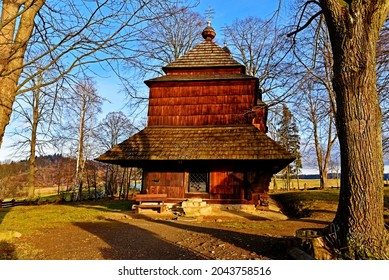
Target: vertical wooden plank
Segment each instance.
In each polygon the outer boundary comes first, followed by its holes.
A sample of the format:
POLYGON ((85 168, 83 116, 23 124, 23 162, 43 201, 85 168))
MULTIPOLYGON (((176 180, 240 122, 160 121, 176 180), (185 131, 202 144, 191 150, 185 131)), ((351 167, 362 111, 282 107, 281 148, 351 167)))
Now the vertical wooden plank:
MULTIPOLYGON (((184 172, 184 181, 183 179, 184 185, 183 183, 184 189, 184 193, 185 195, 189 192, 188 179, 189 181, 189 174, 188 172, 184 172)), ((188 196, 186 196, 184 196, 186 197, 188 196)))
POLYGON ((233 81, 226 83, 222 82, 218 85, 211 81, 192 83, 188 82, 186 86, 181 85, 177 86, 173 84, 169 87, 164 87, 150 88, 149 118, 148 122, 150 126, 157 125, 199 125, 222 124, 233 124, 234 115, 241 115, 243 117, 245 112, 249 111, 254 106, 255 96, 255 90, 252 86, 256 83, 248 79, 248 81, 233 81))

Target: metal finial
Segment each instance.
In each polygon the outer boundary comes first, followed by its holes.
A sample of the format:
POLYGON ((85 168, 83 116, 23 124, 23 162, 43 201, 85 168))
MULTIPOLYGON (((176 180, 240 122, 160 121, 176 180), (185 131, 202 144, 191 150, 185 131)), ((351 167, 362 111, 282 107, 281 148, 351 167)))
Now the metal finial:
POLYGON ((209 6, 205 12, 207 19, 208 25, 209 27, 211 23, 211 19, 213 19, 214 9, 209 6))

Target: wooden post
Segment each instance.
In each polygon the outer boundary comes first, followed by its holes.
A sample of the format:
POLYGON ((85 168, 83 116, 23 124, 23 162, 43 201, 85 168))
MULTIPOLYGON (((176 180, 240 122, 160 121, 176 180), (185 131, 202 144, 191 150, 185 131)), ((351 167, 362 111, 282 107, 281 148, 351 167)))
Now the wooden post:
POLYGON ((0 208, 2 208, 2 204, 3 202, 0 198, 0 208))

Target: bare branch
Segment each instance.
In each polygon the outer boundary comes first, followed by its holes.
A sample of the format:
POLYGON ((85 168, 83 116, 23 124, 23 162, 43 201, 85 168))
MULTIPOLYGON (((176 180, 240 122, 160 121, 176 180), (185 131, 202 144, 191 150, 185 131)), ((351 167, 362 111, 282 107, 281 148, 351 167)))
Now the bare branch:
POLYGON ((318 12, 311 17, 303 26, 298 28, 294 31, 288 34, 287 33, 287 37, 293 37, 291 36, 295 35, 303 30, 308 27, 313 20, 317 17, 321 15, 324 12, 320 11, 318 12))

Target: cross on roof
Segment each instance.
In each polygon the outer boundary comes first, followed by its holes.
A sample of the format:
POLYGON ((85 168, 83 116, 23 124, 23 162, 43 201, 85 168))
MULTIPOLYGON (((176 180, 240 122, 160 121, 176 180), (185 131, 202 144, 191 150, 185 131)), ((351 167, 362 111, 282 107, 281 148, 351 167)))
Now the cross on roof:
POLYGON ((205 12, 207 19, 208 23, 208 27, 209 25, 210 27, 211 19, 213 19, 214 9, 209 6, 206 10, 205 12))

